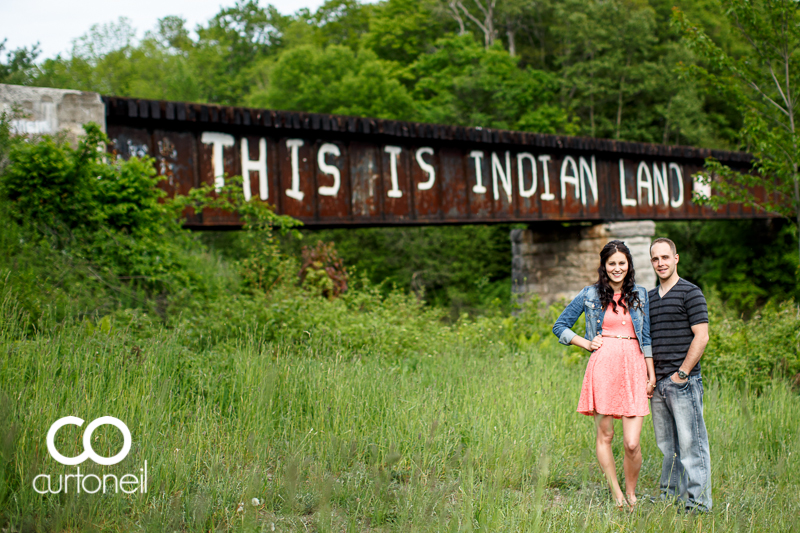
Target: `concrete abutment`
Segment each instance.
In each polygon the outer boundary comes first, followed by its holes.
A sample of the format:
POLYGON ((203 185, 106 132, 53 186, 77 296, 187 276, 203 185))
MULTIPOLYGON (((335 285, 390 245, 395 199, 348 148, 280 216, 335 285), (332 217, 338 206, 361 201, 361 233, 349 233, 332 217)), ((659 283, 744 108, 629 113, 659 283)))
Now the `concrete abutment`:
POLYGON ((584 286, 594 283, 597 279, 600 251, 608 241, 616 239, 624 241, 631 250, 637 283, 649 289, 655 286, 656 277, 649 260, 649 246, 655 234, 655 222, 647 220, 588 224, 537 223, 526 229, 515 229, 511 231, 512 251, 512 293, 518 296, 520 301, 526 301, 535 295, 548 304, 564 299, 571 300, 584 286))
POLYGON ((0 110, 10 114, 12 133, 34 135, 48 134, 53 135, 63 131, 71 144, 76 145, 80 136, 84 134, 83 126, 90 122, 96 122, 105 133, 106 129, 105 105, 98 93, 59 89, 0 84, 0 110))

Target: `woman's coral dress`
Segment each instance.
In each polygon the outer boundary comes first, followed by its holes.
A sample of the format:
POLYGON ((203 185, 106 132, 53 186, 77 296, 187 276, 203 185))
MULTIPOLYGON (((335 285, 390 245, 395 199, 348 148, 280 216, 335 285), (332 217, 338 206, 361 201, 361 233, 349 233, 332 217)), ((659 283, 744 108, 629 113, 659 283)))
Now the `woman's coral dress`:
MULTIPOLYGON (((618 305, 616 314, 609 305, 605 312, 602 327, 603 345, 591 355, 586 370, 577 410, 580 413, 591 416, 597 414, 610 415, 615 418, 645 416, 650 413, 646 391, 647 381, 647 368, 628 312, 618 305), (631 337, 631 339, 620 339, 606 335, 631 337)), ((616 294, 613 299, 618 303, 620 295, 616 294)))

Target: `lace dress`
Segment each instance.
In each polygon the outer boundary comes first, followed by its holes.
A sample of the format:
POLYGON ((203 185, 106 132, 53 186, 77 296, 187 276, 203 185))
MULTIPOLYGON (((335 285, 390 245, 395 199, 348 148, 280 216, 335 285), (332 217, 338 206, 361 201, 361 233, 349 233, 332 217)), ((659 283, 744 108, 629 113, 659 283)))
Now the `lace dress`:
MULTIPOLYGON (((618 305, 616 314, 609 305, 605 312, 602 325, 603 345, 591 355, 586 370, 577 410, 580 413, 592 416, 596 414, 612 415, 614 418, 644 416, 649 415, 649 407, 646 393, 647 379, 647 368, 629 314, 618 305), (630 340, 604 336, 612 335, 630 336, 630 340)), ((620 295, 614 295, 614 301, 618 302, 620 295)))

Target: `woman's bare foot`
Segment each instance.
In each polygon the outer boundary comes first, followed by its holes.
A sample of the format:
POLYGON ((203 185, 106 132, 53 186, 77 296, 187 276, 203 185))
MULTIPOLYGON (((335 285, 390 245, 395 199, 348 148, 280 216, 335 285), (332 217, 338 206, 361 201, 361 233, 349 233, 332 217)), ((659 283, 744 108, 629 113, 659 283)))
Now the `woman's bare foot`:
POLYGON ((621 497, 619 498, 615 498, 615 506, 618 511, 623 511, 628 509, 629 505, 625 497, 621 497))
POLYGON ((626 494, 625 498, 626 498, 629 507, 629 511, 631 511, 632 512, 635 508, 638 500, 635 494, 626 494))

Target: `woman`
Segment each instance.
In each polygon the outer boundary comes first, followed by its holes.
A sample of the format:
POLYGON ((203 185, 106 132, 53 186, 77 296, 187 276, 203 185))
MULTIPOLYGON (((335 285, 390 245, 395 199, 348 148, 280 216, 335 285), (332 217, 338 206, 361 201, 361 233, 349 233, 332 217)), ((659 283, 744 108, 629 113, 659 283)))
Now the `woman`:
POLYGON ((595 284, 584 288, 572 301, 556 321, 553 331, 562 344, 578 346, 592 352, 585 374, 577 412, 594 417, 596 429, 596 452, 598 461, 608 482, 618 509, 624 509, 626 502, 631 510, 636 502, 635 490, 642 463, 640 437, 644 416, 649 415, 648 398, 656 384, 649 329, 648 293, 645 288, 635 284, 635 274, 630 251, 622 241, 615 240, 608 243, 600 253, 599 279, 595 284), (622 418, 624 449, 625 494, 620 490, 611 445, 614 435, 613 418, 622 418), (586 314, 586 338, 576 335, 571 329, 581 314, 586 314))

